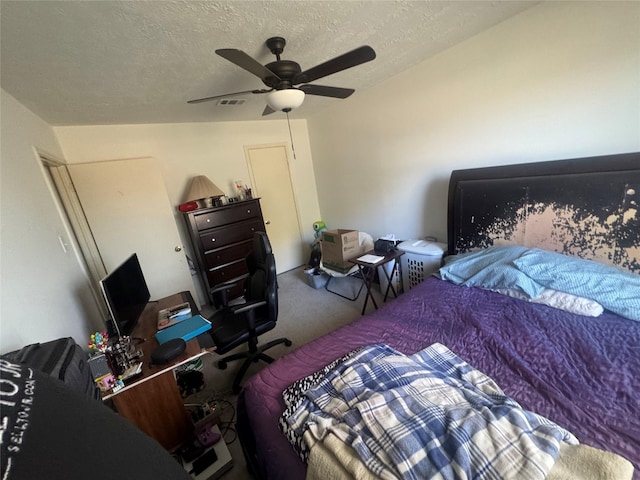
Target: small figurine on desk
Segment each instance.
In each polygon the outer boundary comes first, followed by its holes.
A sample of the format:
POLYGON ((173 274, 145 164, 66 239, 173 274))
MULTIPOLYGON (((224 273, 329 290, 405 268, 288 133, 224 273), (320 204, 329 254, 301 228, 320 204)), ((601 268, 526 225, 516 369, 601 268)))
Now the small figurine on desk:
POLYGON ((101 353, 105 353, 108 348, 108 342, 109 338, 107 332, 97 332, 90 335, 90 341, 88 342, 88 346, 90 350, 95 350, 101 353))
POLYGON ((113 374, 108 373, 94 380, 97 385, 102 392, 106 392, 110 390, 115 386, 117 381, 113 374))
POLYGON ((95 382, 99 388, 101 392, 109 392, 114 393, 125 387, 123 380, 120 378, 117 379, 110 373, 95 379, 95 382))

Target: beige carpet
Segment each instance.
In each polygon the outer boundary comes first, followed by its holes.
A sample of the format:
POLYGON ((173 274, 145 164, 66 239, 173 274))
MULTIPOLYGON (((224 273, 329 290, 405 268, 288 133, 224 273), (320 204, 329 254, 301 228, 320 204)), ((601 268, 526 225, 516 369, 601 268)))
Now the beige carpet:
MULTIPOLYGON (((278 280, 279 311, 277 327, 259 338, 261 343, 284 336, 290 339, 293 343, 292 347, 276 346, 267 352, 270 356, 277 358, 298 347, 340 326, 348 323, 360 316, 366 292, 364 289, 356 301, 349 301, 322 288, 314 289, 307 284, 306 275, 302 267, 279 275, 278 280)), ((203 371, 205 378, 205 389, 187 399, 187 403, 201 403, 215 398, 220 399, 220 405, 224 407, 222 411, 222 420, 233 422, 236 397, 230 392, 233 378, 240 365, 240 361, 230 363, 226 370, 219 370, 216 365, 219 356, 212 354, 203 357, 203 371)), ((234 431, 228 430, 225 437, 234 462, 234 467, 221 478, 225 480, 246 480, 250 479, 238 440, 233 441, 235 437, 234 431)), ((357 278, 333 279, 328 287, 348 297, 355 295, 363 281, 357 278)), ((257 372, 267 364, 261 362, 253 364, 245 378, 257 372)), ((202 313, 206 318, 214 313, 210 307, 203 307, 202 313)), ((382 296, 377 288, 373 294, 380 306, 382 296)), ((370 300, 366 312, 373 311, 370 300)))

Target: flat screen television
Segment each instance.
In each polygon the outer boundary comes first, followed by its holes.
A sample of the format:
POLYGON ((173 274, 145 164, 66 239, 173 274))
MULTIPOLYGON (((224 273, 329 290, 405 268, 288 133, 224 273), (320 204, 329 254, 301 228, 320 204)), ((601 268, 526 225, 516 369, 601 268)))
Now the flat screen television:
POLYGON ((150 293, 139 262, 137 255, 134 253, 104 278, 99 282, 112 320, 115 333, 119 336, 125 336, 130 335, 136 325, 141 314, 150 298, 150 293))

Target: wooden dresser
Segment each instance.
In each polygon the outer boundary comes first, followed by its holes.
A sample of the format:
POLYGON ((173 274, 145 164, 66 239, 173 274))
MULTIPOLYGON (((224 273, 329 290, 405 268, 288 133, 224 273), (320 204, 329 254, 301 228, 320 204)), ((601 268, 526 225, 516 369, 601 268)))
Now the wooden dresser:
POLYGON ((225 290, 229 300, 241 296, 243 292, 243 281, 247 273, 245 258, 252 248, 253 233, 257 231, 266 231, 258 198, 222 206, 195 210, 184 214, 196 259, 196 264, 201 281, 211 305, 220 306, 221 294, 212 294, 212 290, 226 282, 233 281, 233 285, 225 290))

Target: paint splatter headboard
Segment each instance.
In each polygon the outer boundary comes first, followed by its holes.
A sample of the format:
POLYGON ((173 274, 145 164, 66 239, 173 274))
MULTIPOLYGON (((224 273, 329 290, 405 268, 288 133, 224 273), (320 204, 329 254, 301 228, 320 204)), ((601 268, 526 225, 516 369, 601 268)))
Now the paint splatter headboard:
POLYGON ((640 273, 640 153, 625 154, 453 171, 450 179, 448 215, 448 248, 451 255, 494 245, 515 244, 544 249, 615 265, 630 271, 640 273))

